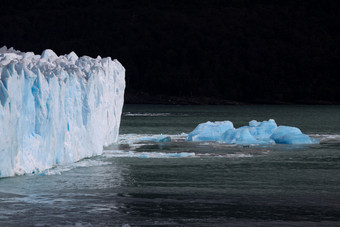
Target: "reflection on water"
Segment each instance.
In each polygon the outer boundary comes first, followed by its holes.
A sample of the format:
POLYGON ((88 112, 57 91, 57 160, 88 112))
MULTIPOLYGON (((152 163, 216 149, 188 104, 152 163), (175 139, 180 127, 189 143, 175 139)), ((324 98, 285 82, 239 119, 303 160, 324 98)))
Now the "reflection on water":
POLYGON ((340 179, 338 174, 340 169, 340 132, 336 124, 340 119, 333 119, 333 124, 325 124, 330 119, 322 120, 332 114, 336 116, 331 107, 327 107, 325 113, 318 107, 314 108, 321 123, 309 126, 308 122, 315 122, 316 115, 309 115, 297 125, 305 132, 321 139, 321 144, 305 146, 272 145, 268 146, 239 146, 216 143, 194 143, 185 141, 186 134, 194 128, 196 123, 192 122, 206 118, 210 120, 227 120, 233 118, 243 121, 255 119, 263 120, 255 116, 261 111, 266 120, 274 114, 280 123, 285 121, 287 112, 295 111, 297 117, 306 112, 312 112, 313 107, 308 106, 307 111, 299 107, 287 107, 287 111, 282 111, 282 106, 275 107, 269 106, 267 113, 262 106, 244 107, 247 111, 239 107, 232 108, 212 107, 214 111, 209 112, 206 107, 185 108, 179 107, 167 107, 133 106, 126 112, 132 113, 169 113, 169 115, 149 115, 124 116, 119 144, 107 147, 103 155, 62 166, 37 174, 0 179, 0 226, 26 226, 39 225, 92 226, 153 225, 198 225, 203 226, 236 225, 240 226, 249 225, 272 226, 281 225, 337 225, 340 220, 340 179), (159 143, 138 140, 144 137, 162 133, 171 136, 172 142, 159 143), (170 125, 170 121, 179 125, 166 129, 163 125, 170 125), (255 117, 248 117, 248 110, 253 110, 255 117), (139 125, 140 133, 132 131, 139 125))

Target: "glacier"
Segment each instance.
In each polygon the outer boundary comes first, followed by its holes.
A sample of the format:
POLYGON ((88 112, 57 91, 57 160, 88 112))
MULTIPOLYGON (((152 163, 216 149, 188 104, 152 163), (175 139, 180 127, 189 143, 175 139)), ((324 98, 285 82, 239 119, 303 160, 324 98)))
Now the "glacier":
POLYGON ((233 123, 229 121, 208 122, 199 124, 193 131, 188 134, 187 141, 215 141, 229 144, 246 145, 253 144, 257 145, 280 144, 318 144, 319 140, 312 138, 307 135, 302 133, 301 130, 295 127, 287 126, 277 126, 275 120, 270 119, 267 121, 259 122, 255 120, 250 121, 248 126, 243 126, 238 128, 234 128, 233 123))
POLYGON ((4 177, 37 172, 62 164, 74 162, 84 158, 102 154, 104 147, 117 141, 124 99, 125 81, 125 68, 117 61, 110 58, 92 58, 87 56, 79 57, 73 52, 67 55, 58 56, 50 49, 45 50, 41 55, 36 55, 32 52, 21 52, 5 46, 0 49, 0 177, 4 177))

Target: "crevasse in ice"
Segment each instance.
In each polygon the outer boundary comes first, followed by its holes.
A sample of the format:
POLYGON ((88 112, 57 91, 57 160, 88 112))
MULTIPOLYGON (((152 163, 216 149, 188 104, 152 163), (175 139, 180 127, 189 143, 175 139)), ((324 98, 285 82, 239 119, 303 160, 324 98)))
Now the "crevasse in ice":
POLYGON ((79 58, 73 51, 69 55, 58 56, 51 50, 46 50, 40 55, 36 55, 32 52, 26 53, 4 47, 0 49, 0 177, 11 176, 18 174, 30 173, 50 168, 57 164, 73 162, 86 157, 101 154, 104 146, 111 144, 117 140, 122 110, 125 85, 125 69, 118 61, 99 57, 95 59, 85 56, 79 58))
POLYGON ((268 120, 269 121, 258 122, 255 120, 249 121, 249 126, 245 126, 235 129, 231 121, 215 122, 208 122, 200 124, 191 132, 189 134, 187 140, 190 141, 216 141, 224 143, 245 145, 248 144, 276 144, 274 143, 283 144, 314 144, 319 143, 319 141, 306 135, 301 132, 301 130, 295 127, 285 126, 277 126, 276 122, 272 119, 268 120))

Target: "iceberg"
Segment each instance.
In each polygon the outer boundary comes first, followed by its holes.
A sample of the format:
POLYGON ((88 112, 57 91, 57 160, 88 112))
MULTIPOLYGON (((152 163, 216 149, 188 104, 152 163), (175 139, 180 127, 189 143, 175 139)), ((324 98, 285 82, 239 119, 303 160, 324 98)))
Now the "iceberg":
POLYGON ((276 123, 273 119, 269 119, 271 120, 260 122, 255 121, 257 120, 253 120, 249 122, 249 126, 244 126, 237 129, 231 129, 224 132, 221 137, 220 142, 231 144, 238 144, 242 145, 253 144, 275 144, 275 141, 272 139, 270 137, 274 131, 277 127, 276 123))
POLYGON ((267 121, 259 122, 255 120, 250 121, 248 126, 244 126, 237 128, 233 128, 233 123, 229 121, 217 122, 214 123, 210 122, 203 123, 198 125, 193 131, 188 134, 187 141, 215 141, 229 144, 246 145, 253 144, 257 145, 274 144, 316 144, 320 142, 316 139, 312 138, 302 133, 301 130, 295 127, 285 126, 277 126, 275 120, 271 119, 267 121))
POLYGON ((272 119, 269 119, 271 120, 260 122, 255 121, 257 120, 253 120, 249 122, 249 128, 248 126, 251 135, 255 137, 257 139, 266 139, 270 137, 273 133, 277 126, 276 122, 272 119))
POLYGON ((233 129, 227 130, 224 134, 223 132, 221 139, 218 141, 223 143, 232 144, 244 145, 253 144, 273 144, 275 143, 273 140, 265 138, 260 139, 256 139, 250 132, 249 128, 247 127, 242 127, 237 129, 233 129))
POLYGON ((287 144, 312 144, 319 143, 319 141, 306 135, 301 132, 301 130, 295 127, 285 126, 278 126, 280 127, 276 128, 270 138, 274 140, 275 140, 276 143, 287 144))
POLYGON ((188 134, 188 136, 187 140, 190 141, 218 141, 224 132, 230 129, 234 129, 233 123, 229 121, 219 121, 213 122, 207 121, 209 122, 199 124, 193 131, 188 134))
POLYGON ((124 98, 125 80, 125 68, 117 61, 110 58, 91 58, 87 56, 79 57, 73 52, 67 55, 58 56, 51 50, 47 49, 40 55, 36 55, 32 52, 25 53, 4 46, 0 50, 0 177, 4 177, 29 173, 39 172, 59 164, 71 163, 87 157, 101 154, 104 146, 117 142, 124 98))
POLYGON ((171 137, 169 136, 165 136, 161 134, 162 135, 160 135, 156 137, 145 137, 138 140, 141 142, 154 142, 158 143, 171 142, 171 137))

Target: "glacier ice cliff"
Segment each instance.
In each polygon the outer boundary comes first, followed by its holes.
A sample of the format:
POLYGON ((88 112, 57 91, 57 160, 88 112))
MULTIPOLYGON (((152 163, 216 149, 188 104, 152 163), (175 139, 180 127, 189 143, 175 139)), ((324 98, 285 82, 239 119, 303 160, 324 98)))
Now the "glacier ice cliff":
POLYGON ((125 69, 118 61, 99 57, 95 59, 87 56, 79 57, 73 52, 67 55, 58 56, 51 50, 46 50, 40 55, 36 55, 32 52, 23 53, 12 48, 2 47, 0 51, 0 177, 3 177, 35 172, 50 168, 58 164, 74 162, 87 157, 101 154, 104 147, 117 141, 118 137, 122 108, 124 100, 125 78, 125 69))
POLYGON ((245 126, 235 129, 231 121, 213 122, 209 122, 199 124, 193 131, 188 134, 187 141, 216 141, 229 144, 240 144, 238 145, 254 144, 316 144, 320 142, 316 139, 312 138, 307 135, 302 133, 301 130, 295 127, 287 126, 277 126, 276 122, 272 119, 268 120, 269 121, 258 122, 255 120, 249 121, 249 126, 245 126))

